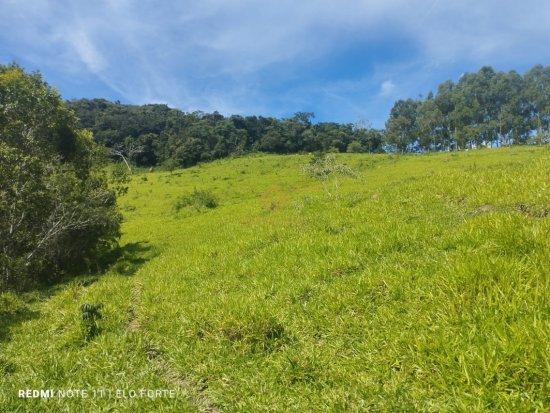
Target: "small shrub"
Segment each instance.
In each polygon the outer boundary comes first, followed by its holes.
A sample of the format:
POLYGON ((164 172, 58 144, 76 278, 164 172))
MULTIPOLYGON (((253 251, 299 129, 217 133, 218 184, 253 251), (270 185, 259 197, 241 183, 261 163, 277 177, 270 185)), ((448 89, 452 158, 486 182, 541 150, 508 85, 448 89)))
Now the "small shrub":
POLYGON ((323 183, 324 188, 326 193, 331 197, 339 198, 339 183, 338 178, 341 177, 358 178, 358 175, 349 167, 347 165, 336 162, 336 158, 334 154, 327 154, 317 153, 311 158, 310 163, 302 166, 302 173, 323 183), (332 180, 332 189, 330 186, 328 181, 332 180))
POLYGON ((163 170, 169 171, 171 173, 176 169, 180 166, 179 165, 177 161, 171 158, 169 158, 163 162, 160 169, 163 170))
POLYGON ((176 211, 189 206, 194 206, 198 210, 205 208, 211 209, 216 208, 219 204, 216 196, 209 191, 205 190, 199 190, 195 189, 193 193, 181 196, 177 201, 175 205, 176 211))
POLYGON ((332 154, 325 155, 323 154, 314 154, 311 159, 309 164, 305 165, 302 165, 302 172, 311 177, 320 181, 327 181, 330 177, 345 176, 353 178, 357 178, 357 174, 345 164, 336 163, 336 157, 332 154))
POLYGON ((89 341, 99 334, 101 330, 98 322, 102 317, 100 311, 104 304, 98 303, 100 304, 83 304, 80 308, 80 312, 81 326, 85 341, 89 341))

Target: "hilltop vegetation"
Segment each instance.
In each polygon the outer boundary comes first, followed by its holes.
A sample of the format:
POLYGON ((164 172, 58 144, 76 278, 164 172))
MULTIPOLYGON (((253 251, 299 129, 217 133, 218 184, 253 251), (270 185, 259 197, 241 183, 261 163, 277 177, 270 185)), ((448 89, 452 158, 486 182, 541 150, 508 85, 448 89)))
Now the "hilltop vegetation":
POLYGON ((97 142, 112 148, 137 166, 153 166, 163 164, 169 168, 193 166, 198 163, 253 152, 288 154, 320 151, 365 153, 394 152, 427 152, 461 150, 481 147, 531 143, 549 143, 550 129, 550 68, 537 65, 522 76, 515 71, 497 73, 490 67, 483 67, 476 73, 465 73, 456 83, 450 80, 439 85, 436 93, 429 92, 425 99, 408 99, 395 102, 384 130, 374 130, 365 120, 354 125, 329 122, 314 123, 314 113, 300 112, 287 119, 279 119, 271 117, 234 115, 226 117, 216 112, 210 114, 201 112, 187 113, 162 105, 135 106, 109 102, 102 99, 68 101, 68 106, 75 111, 80 120, 80 126, 92 131, 97 142))
POLYGON ((301 171, 312 159, 303 155, 265 155, 218 161, 184 170, 135 174, 119 206, 124 216, 121 259, 102 277, 87 276, 52 290, 47 297, 3 298, 6 310, 18 315, 0 337, 0 406, 2 411, 108 411, 163 412, 207 411, 250 412, 326 411, 519 412, 546 411, 550 408, 550 313, 548 271, 550 267, 550 151, 539 147, 514 147, 501 149, 417 156, 339 154, 329 165, 346 165, 355 175, 317 181, 301 171), (17 399, 18 388, 173 389, 177 398, 79 398, 55 400, 17 399), (82 331, 79 308, 84 304, 102 305, 95 335, 88 339, 82 331), (208 207, 209 194, 217 201, 208 207))
POLYGON ((536 65, 522 76, 515 71, 497 73, 489 66, 482 67, 477 73, 464 73, 456 83, 449 80, 439 85, 436 95, 430 92, 425 99, 410 99, 397 101, 393 107, 386 125, 386 137, 388 143, 395 146, 399 151, 416 150, 450 150, 471 148, 490 145, 495 146, 527 143, 529 140, 540 143, 548 143, 550 136, 550 67, 536 65))
POLYGON ((227 118, 216 112, 211 114, 200 112, 187 113, 158 104, 154 105, 135 106, 109 102, 103 99, 85 100, 67 102, 80 119, 80 126, 92 131, 97 142, 117 150, 137 166, 152 166, 164 164, 169 167, 188 167, 198 163, 251 152, 263 152, 285 154, 303 152, 323 151, 346 152, 382 152, 382 135, 380 131, 358 127, 351 124, 340 124, 332 122, 312 123, 313 113, 298 113, 291 118, 281 120, 271 117, 234 115, 227 118))

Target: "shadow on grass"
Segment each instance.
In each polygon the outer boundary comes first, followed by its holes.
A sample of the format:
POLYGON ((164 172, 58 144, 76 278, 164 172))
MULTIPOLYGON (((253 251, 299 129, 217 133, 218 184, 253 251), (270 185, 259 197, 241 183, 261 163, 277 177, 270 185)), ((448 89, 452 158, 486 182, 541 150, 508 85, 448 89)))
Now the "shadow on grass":
MULTIPOLYGON (((39 294, 31 294, 17 295, 14 293, 7 292, 0 294, 0 343, 8 340, 11 327, 32 319, 38 318, 41 313, 34 308, 33 309, 32 302, 36 300, 39 294)), ((0 374, 4 368, 5 361, 0 356, 0 374)))
MULTIPOLYGON (((0 292, 0 343, 10 340, 10 329, 20 324, 40 317, 40 303, 46 301, 61 291, 71 286, 88 287, 100 279, 102 275, 108 271, 125 276, 130 276, 136 273, 141 266, 157 255, 157 250, 146 241, 141 241, 120 246, 103 255, 97 264, 96 271, 88 274, 75 275, 68 275, 51 283, 37 284, 28 288, 22 292, 0 292)), ((0 373, 7 368, 5 365, 6 361, 0 357, 0 373)))
POLYGON ((110 270, 117 274, 126 275, 132 275, 136 273, 142 265, 156 256, 157 252, 153 246, 149 245, 148 241, 141 241, 139 242, 129 243, 114 249, 103 257, 101 264, 102 272, 110 270))

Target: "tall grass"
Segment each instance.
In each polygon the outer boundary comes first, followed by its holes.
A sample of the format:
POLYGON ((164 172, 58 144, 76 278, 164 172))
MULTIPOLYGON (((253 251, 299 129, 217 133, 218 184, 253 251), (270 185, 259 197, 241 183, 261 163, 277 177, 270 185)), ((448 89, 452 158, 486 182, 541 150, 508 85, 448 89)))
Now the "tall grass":
POLYGON ((147 181, 136 175, 120 207, 125 216, 124 244, 147 243, 156 253, 133 258, 141 266, 130 276, 113 271, 92 283, 76 281, 58 287, 49 297, 23 303, 9 297, 15 309, 27 305, 35 314, 9 324, 9 333, 0 338, 0 406, 7 411, 250 411, 370 411, 475 412, 496 411, 525 412, 550 410, 550 343, 550 236, 550 152, 542 148, 509 148, 497 150, 420 156, 340 155, 335 159, 357 173, 358 179, 338 178, 338 197, 328 195, 321 183, 299 172, 310 159, 306 156, 258 156, 219 161, 175 173, 147 173, 147 181), (177 390, 177 398, 139 399, 94 398, 45 401, 16 399, 18 388, 99 388, 113 389, 166 388, 177 390), (100 334, 83 343, 79 326, 79 305, 103 302, 100 334), (217 196, 217 208, 181 208, 178 212, 173 207, 196 188, 217 196))

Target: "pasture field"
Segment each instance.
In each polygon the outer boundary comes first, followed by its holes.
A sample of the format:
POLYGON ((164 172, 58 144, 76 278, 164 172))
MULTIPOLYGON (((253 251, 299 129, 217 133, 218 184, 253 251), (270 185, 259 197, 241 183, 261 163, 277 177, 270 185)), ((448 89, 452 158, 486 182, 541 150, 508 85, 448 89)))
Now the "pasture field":
POLYGON ((140 172, 133 175, 128 194, 118 201, 125 220, 118 260, 103 274, 84 275, 47 290, 18 295, 8 293, 0 297, 0 412, 545 412, 550 411, 550 149, 541 147, 517 147, 415 156, 341 154, 336 157, 359 175, 318 182, 300 171, 312 158, 306 155, 273 156, 259 155, 219 161, 173 172, 140 172), (87 390, 87 397, 18 398, 20 389, 87 390), (96 334, 83 334, 80 305, 103 304, 96 334), (140 395, 139 390, 172 389, 174 397, 140 395))

